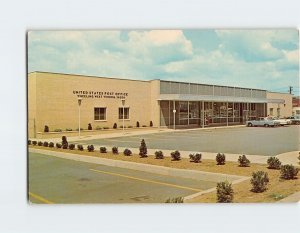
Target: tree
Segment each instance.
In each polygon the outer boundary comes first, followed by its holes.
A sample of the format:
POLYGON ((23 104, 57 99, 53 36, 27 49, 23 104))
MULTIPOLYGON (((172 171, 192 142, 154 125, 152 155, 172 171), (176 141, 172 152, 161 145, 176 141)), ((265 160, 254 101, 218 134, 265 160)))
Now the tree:
POLYGON ((139 155, 142 157, 140 158, 147 157, 147 147, 145 142, 144 139, 142 139, 141 144, 139 148, 140 152, 139 155))

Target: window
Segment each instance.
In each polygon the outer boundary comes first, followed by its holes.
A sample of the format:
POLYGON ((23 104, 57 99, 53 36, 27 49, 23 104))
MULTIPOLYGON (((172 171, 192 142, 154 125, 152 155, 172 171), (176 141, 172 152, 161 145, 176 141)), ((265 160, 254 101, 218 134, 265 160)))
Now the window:
POLYGON ((94 120, 106 120, 106 108, 94 108, 94 120))
POLYGON ((273 113, 273 108, 270 108, 270 114, 272 117, 273 113))
MULTIPOLYGON (((126 107, 124 109, 124 119, 129 119, 129 109, 130 108, 126 107)), ((123 107, 119 108, 119 119, 123 119, 123 108, 121 108, 123 107)))

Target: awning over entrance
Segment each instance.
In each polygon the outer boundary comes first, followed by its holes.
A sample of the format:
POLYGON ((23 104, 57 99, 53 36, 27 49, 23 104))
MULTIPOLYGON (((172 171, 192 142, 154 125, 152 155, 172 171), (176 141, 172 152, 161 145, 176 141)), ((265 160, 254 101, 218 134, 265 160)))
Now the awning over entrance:
MULTIPOLYGON (((218 102, 229 102, 248 103, 269 103, 269 100, 265 98, 257 98, 245 97, 225 96, 220 96, 204 95, 200 95, 180 94, 160 94, 158 100, 166 100, 185 101, 199 101, 218 102)), ((279 101, 274 103, 281 103, 283 102, 279 102, 285 100, 277 99, 273 99, 273 101, 279 101)))

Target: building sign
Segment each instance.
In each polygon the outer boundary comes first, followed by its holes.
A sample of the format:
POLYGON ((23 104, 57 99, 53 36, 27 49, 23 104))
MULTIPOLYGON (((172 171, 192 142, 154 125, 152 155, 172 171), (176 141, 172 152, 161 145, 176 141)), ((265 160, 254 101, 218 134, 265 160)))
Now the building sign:
POLYGON ((76 95, 77 95, 78 98, 98 98, 121 99, 125 99, 128 95, 128 93, 124 92, 114 92, 104 91, 106 92, 100 91, 87 91, 77 90, 73 90, 73 94, 76 95))

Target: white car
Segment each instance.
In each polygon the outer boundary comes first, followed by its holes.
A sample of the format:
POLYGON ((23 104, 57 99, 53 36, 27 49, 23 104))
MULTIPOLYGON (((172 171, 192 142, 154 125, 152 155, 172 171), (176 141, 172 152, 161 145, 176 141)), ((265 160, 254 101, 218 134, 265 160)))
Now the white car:
POLYGON ((259 120, 252 120, 246 121, 246 126, 250 127, 257 126, 272 127, 281 125, 279 123, 279 122, 274 121, 272 118, 268 117, 260 117, 259 120))
POLYGON ((278 122, 281 126, 290 125, 292 123, 290 119, 282 119, 275 117, 270 118, 276 122, 278 122))

